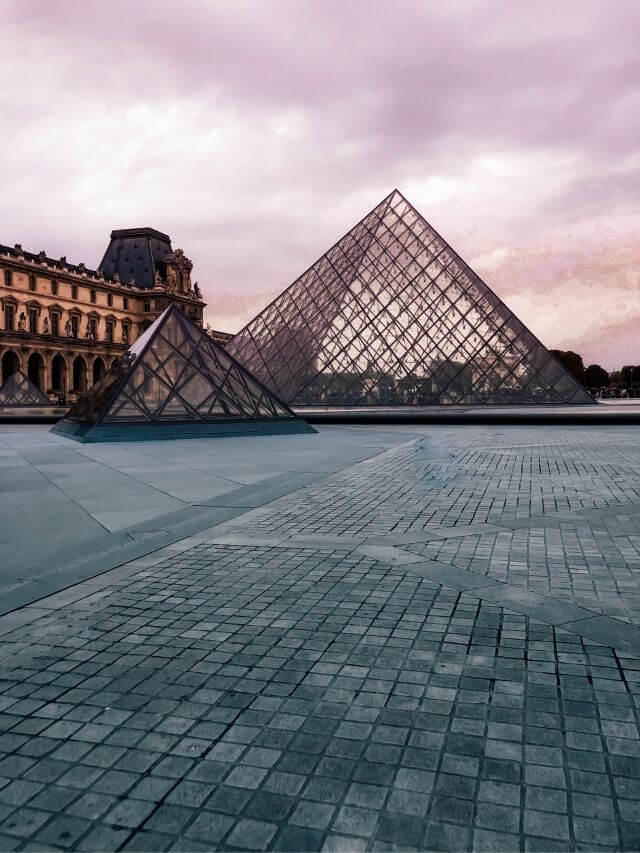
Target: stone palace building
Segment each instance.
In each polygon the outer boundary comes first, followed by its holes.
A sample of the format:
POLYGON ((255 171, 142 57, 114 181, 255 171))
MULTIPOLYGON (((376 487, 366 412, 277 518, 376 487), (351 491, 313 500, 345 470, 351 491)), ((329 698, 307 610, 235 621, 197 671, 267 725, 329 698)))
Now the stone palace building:
MULTIPOLYGON (((170 237, 154 229, 145 227, 111 231, 110 243, 96 270, 67 262, 66 258, 52 259, 42 251, 37 254, 25 251, 17 243, 13 248, 0 245, 0 364, 2 385, 16 369, 20 369, 55 402, 70 403, 100 378, 116 358, 121 355, 171 302, 201 326, 205 304, 197 283, 191 281, 192 263, 180 249, 172 249, 170 237)), ((221 344, 232 336, 212 331, 212 336, 221 344)))

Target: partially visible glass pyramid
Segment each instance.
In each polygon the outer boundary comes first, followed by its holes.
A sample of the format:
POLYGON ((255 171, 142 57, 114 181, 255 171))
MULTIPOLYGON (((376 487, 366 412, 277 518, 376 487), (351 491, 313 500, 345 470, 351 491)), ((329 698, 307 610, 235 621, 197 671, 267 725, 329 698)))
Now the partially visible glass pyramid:
POLYGON ((99 381, 73 406, 64 419, 51 430, 83 441, 152 439, 234 434, 314 431, 232 357, 214 343, 212 339, 174 306, 170 306, 99 381))
POLYGON ((269 388, 293 406, 357 406, 453 404, 527 404, 592 403, 592 398, 396 189, 231 340, 226 349, 269 388))
POLYGON ((49 399, 22 371, 17 370, 10 376, 0 390, 0 407, 51 407, 55 405, 49 399))

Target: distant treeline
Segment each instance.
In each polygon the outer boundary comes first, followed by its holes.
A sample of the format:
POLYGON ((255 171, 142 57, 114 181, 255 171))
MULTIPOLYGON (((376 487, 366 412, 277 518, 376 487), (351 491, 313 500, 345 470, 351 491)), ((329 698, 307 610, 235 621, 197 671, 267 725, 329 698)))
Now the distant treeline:
POLYGON ((640 387, 640 365, 627 365, 618 370, 610 373, 598 364, 591 364, 585 368, 582 357, 577 352, 556 350, 549 350, 561 364, 581 383, 588 388, 594 389, 614 387, 619 388, 625 388, 640 387))

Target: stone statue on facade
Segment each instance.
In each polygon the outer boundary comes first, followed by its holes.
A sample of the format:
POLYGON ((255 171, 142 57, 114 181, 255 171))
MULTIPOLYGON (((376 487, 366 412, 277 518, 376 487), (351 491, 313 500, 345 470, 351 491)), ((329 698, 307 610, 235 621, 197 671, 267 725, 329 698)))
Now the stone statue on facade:
POLYGON ((43 333, 46 335, 50 334, 49 325, 49 321, 48 317, 45 316, 43 320, 43 333))
POLYGON ((21 312, 19 316, 18 325, 18 331, 21 332, 25 332, 26 330, 26 316, 24 312, 21 312))
POLYGON ((72 325, 70 320, 67 320, 65 324, 65 332, 67 336, 68 337, 72 337, 72 325))
POLYGON ((166 284, 168 292, 189 292, 191 289, 191 281, 190 277, 193 266, 192 262, 185 256, 182 249, 177 248, 164 258, 164 262, 166 274, 166 284))

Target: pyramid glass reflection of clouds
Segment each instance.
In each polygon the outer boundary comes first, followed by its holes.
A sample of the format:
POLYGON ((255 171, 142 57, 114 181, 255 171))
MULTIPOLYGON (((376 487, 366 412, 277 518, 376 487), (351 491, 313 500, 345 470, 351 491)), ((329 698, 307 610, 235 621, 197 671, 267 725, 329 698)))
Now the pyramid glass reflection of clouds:
POLYGON ((225 348, 276 394, 295 407, 454 404, 531 404, 592 403, 592 398, 396 189, 230 341, 225 348))
POLYGON ((21 407, 52 407, 55 405, 49 399, 22 371, 18 370, 10 376, 0 390, 0 408, 21 407))
POLYGON ((313 430, 230 356, 215 344, 209 336, 181 313, 175 306, 171 306, 156 320, 92 389, 74 405, 65 418, 54 427, 53 431, 82 441, 147 439, 291 432, 308 432, 313 430))

